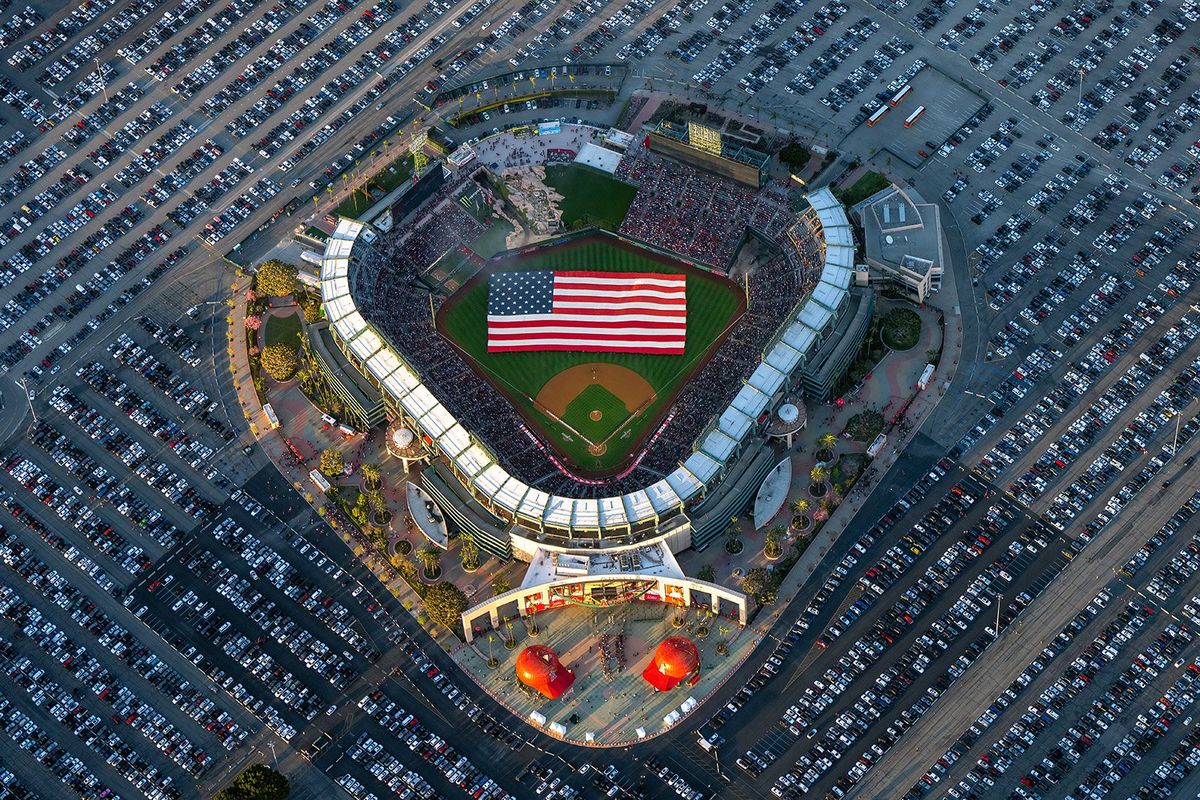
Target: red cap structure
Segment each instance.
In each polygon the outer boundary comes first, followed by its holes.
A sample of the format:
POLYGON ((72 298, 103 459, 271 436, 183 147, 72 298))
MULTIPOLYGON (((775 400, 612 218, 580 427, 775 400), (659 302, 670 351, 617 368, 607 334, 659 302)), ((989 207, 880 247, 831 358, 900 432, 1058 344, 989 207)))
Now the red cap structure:
POLYGON ((684 637, 669 637, 659 644, 650 663, 643 672, 643 678, 659 691, 666 691, 672 689, 690 676, 699 677, 700 660, 698 651, 694 643, 684 637))
POLYGON ((516 675, 522 683, 536 690, 549 699, 559 698, 574 682, 574 673, 561 664, 555 652, 550 648, 539 645, 533 645, 525 648, 518 656, 516 662, 516 675))

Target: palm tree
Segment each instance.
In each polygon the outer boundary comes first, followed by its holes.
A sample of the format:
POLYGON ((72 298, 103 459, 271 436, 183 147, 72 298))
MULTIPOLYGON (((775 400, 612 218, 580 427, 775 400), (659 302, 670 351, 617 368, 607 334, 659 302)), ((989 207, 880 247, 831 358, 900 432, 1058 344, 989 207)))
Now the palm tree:
POLYGON ((812 483, 810 490, 814 495, 818 496, 824 494, 826 490, 825 482, 828 480, 830 474, 827 468, 820 466, 815 466, 810 472, 810 476, 812 483))
POLYGON ((784 533, 783 528, 777 525, 768 529, 765 539, 764 554, 767 558, 772 559, 779 558, 782 554, 782 541, 784 533))
POLYGON ((463 569, 467 571, 473 571, 479 567, 479 560, 480 550, 475 542, 473 534, 467 531, 463 531, 459 533, 460 545, 460 556, 463 569))
POLYGON ((727 552, 736 553, 741 551, 741 544, 739 539, 740 531, 737 525, 737 517, 731 517, 730 522, 725 532, 727 540, 726 545, 727 552))
POLYGON ((370 489, 365 494, 366 501, 373 515, 377 517, 382 517, 386 511, 386 501, 381 491, 377 489, 370 489))
POLYGON ((791 504, 791 510, 794 516, 802 522, 797 527, 802 528, 807 526, 807 513, 810 508, 810 504, 808 500, 803 498, 798 498, 791 504))
POLYGON ((370 463, 365 463, 360 467, 362 478, 369 488, 378 488, 381 478, 381 470, 378 465, 370 463))
POLYGON ((837 437, 831 433, 826 433, 820 437, 817 442, 820 448, 831 450, 837 445, 837 437))
POLYGON ((494 640, 494 632, 489 631, 487 636, 489 657, 488 658, 488 667, 494 669, 499 665, 499 660, 492 654, 492 647, 494 640))
POLYGON ((422 564, 424 573, 428 576, 436 574, 440 569, 439 564, 441 556, 441 550, 432 545, 424 547, 417 551, 417 556, 422 564))

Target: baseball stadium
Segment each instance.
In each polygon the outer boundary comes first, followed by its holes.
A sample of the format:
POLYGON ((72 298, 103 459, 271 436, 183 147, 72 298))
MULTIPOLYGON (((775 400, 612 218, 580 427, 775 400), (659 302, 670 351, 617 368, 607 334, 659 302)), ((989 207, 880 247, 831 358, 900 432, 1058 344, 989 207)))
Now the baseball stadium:
MULTIPOLYGON (((349 364, 381 396, 391 431, 402 432, 421 463, 409 478, 455 533, 468 533, 480 549, 503 561, 515 559, 529 564, 521 585, 476 603, 462 614, 462 633, 468 644, 514 620, 574 605, 613 618, 621 607, 654 605, 694 609, 745 626, 751 611, 749 599, 736 589, 686 575, 674 554, 709 547, 752 502, 782 452, 770 430, 804 398, 826 399, 861 345, 874 307, 871 292, 855 287, 854 242, 846 211, 827 188, 809 192, 797 211, 786 187, 741 185, 705 168, 713 153, 691 162, 683 145, 664 155, 653 151, 649 137, 607 150, 615 131, 566 122, 546 134, 505 131, 454 153, 422 206, 385 226, 343 217, 326 244, 319 286, 333 342, 349 364), (497 347, 496 322, 515 305, 522 321, 559 313, 561 277, 581 275, 678 287, 687 322, 669 351, 603 346, 605 333, 580 346, 497 347), (610 227, 572 226, 554 214, 558 199, 543 167, 565 165, 634 188, 632 200, 610 227), (495 247, 494 225, 511 223, 504 247, 495 247)), ((574 689, 553 653, 537 651, 526 656, 516 670, 538 698, 587 692, 592 673, 574 662, 574 689)), ((658 689, 715 680, 674 643, 661 669, 645 676, 658 689)), ((554 648, 591 647, 550 641, 554 648)))

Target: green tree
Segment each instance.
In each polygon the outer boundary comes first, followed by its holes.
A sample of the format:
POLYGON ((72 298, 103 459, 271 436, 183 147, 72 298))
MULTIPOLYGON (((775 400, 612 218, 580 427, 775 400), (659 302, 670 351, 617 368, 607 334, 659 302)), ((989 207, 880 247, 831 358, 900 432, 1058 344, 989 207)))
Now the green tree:
POLYGON ((783 529, 779 526, 772 526, 767 532, 765 538, 764 553, 767 557, 772 559, 779 558, 782 554, 782 544, 784 533, 783 529))
POLYGON ((817 441, 818 446, 823 449, 832 450, 837 445, 837 437, 831 433, 824 433, 817 441))
POLYGON ((323 313, 323 307, 319 300, 311 297, 304 301, 301 307, 305 322, 310 323, 315 323, 321 320, 323 313))
POLYGON ((381 469, 378 465, 371 463, 365 463, 360 467, 360 472, 366 485, 370 488, 376 488, 380 485, 381 477, 381 469))
POLYGON ((811 157, 811 152, 796 142, 791 142, 779 150, 778 156, 781 162, 789 167, 793 172, 797 172, 807 164, 811 157))
POLYGON ((273 297, 289 296, 296 292, 298 287, 298 269, 295 265, 275 259, 271 259, 262 263, 258 268, 256 274, 256 282, 258 294, 262 296, 273 297))
POLYGON ((819 486, 824 484, 829 479, 829 471, 826 467, 816 466, 810 472, 810 477, 813 483, 819 486))
POLYGON ((466 531, 462 531, 459 536, 460 542, 460 554, 463 570, 472 571, 479 568, 480 562, 480 550, 476 543, 472 534, 466 531))
POLYGON ((715 582, 715 572, 714 567, 710 564, 706 564, 701 567, 696 576, 698 580, 709 582, 715 582))
POLYGON ((382 492, 378 489, 368 489, 361 497, 365 497, 365 502, 371 513, 377 516, 382 516, 386 511, 386 502, 382 492))
POLYGON ((367 497, 364 493, 359 493, 357 497, 354 505, 350 510, 350 515, 353 521, 361 527, 366 525, 368 519, 369 505, 367 497))
POLYGON ((441 581, 428 588, 424 597, 425 608, 430 618, 435 622, 453 630, 458 630, 460 626, 461 614, 468 606, 467 596, 454 584, 447 581, 441 581))
POLYGON ((286 800, 290 791, 289 781, 285 776, 263 764, 255 764, 248 767, 234 779, 233 783, 216 794, 215 800, 286 800))
POLYGON ((743 592, 761 602, 760 598, 764 596, 769 586, 769 576, 766 570, 762 568, 753 568, 747 572, 742 581, 741 587, 743 592))
POLYGON ((418 550, 416 554, 426 575, 432 575, 438 572, 442 551, 433 545, 429 545, 418 550))
POLYGON ((511 590, 511 583, 503 576, 496 576, 492 582, 492 590, 495 597, 511 590))
POLYGON ((299 365, 296 348, 283 342, 274 342, 266 346, 261 353, 261 365, 263 370, 274 379, 278 381, 286 381, 293 377, 299 365))
POLYGON ((806 515, 810 508, 810 504, 808 500, 804 498, 797 498, 791 505, 791 510, 793 515, 802 517, 806 515))
POLYGON ((321 452, 319 460, 319 469, 322 474, 329 478, 334 478, 340 476, 344 469, 344 458, 341 452, 334 448, 329 448, 321 452))

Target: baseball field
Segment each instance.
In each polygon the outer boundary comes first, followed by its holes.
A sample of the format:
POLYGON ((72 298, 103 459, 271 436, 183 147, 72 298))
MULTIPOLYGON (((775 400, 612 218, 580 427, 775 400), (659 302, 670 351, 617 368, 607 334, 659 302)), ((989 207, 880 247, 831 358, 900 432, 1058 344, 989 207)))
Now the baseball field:
POLYGON ((614 236, 597 233, 550 243, 526 252, 503 254, 490 261, 480 273, 453 295, 437 313, 438 330, 463 354, 468 363, 510 400, 526 421, 577 472, 594 478, 615 474, 627 464, 672 405, 674 396, 707 360, 744 310, 744 294, 726 278, 660 255, 614 236), (487 348, 487 320, 488 276, 501 271, 527 271, 556 269, 622 272, 685 273, 688 316, 684 355, 562 352, 488 353, 487 348))

